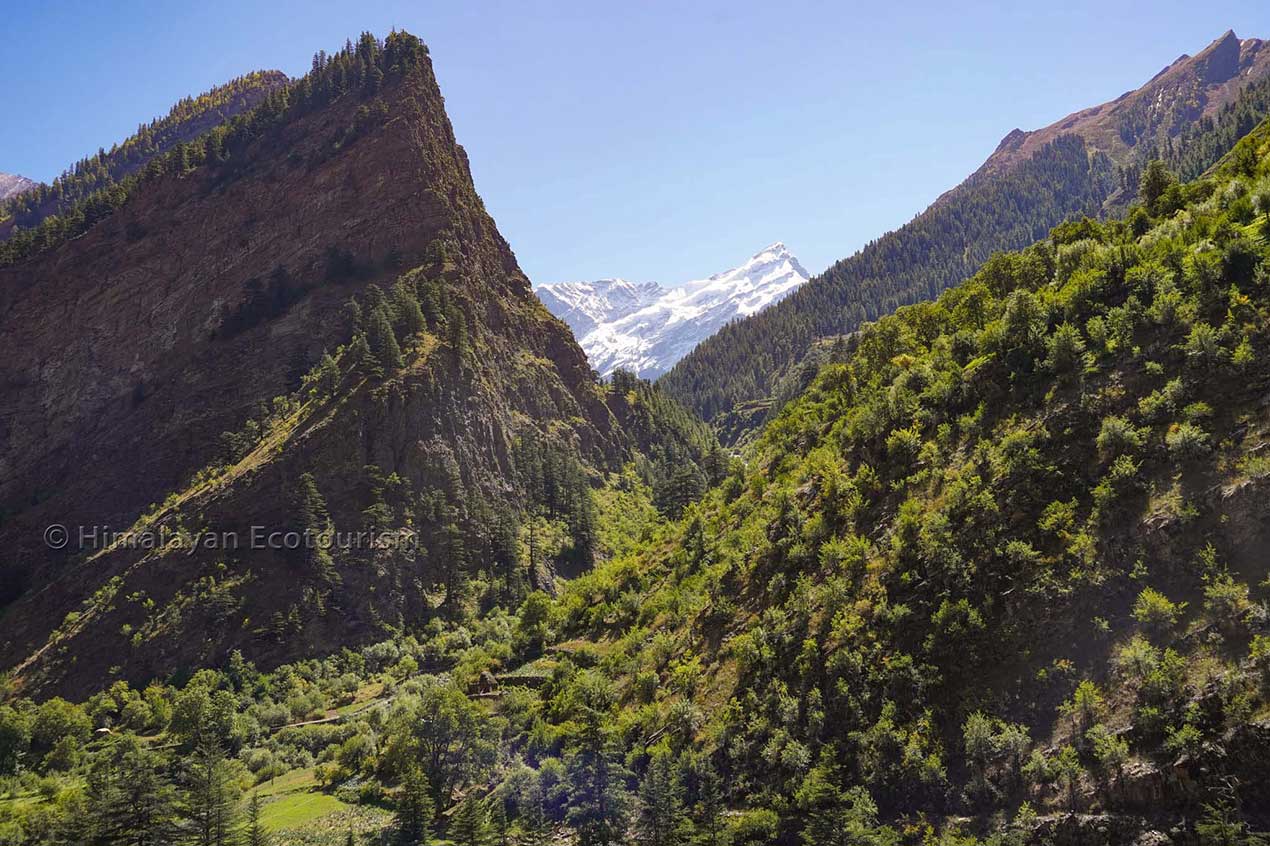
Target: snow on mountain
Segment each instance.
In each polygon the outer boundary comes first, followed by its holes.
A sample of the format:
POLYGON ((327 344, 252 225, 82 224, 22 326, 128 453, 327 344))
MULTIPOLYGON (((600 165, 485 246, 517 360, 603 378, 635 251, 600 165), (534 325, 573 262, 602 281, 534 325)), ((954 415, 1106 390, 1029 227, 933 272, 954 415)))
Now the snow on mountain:
POLYGON ((621 367, 649 379, 662 375, 699 343, 733 319, 750 315, 783 298, 808 279, 807 272, 783 244, 778 242, 757 253, 742 265, 722 273, 667 289, 655 283, 632 283, 618 279, 584 283, 557 283, 538 287, 538 294, 546 306, 570 325, 593 366, 604 377, 621 367))
POLYGON ((564 282, 541 286, 535 292, 552 313, 566 322, 574 332, 575 337, 582 338, 601 324, 620 319, 653 303, 667 292, 655 282, 635 283, 620 279, 605 279, 592 282, 564 282))

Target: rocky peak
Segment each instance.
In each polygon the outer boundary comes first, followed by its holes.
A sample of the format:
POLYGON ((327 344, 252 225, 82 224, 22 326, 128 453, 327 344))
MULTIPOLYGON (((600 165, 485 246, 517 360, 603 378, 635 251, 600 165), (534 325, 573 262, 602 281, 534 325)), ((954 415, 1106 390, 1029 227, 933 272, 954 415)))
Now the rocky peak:
POLYGON ((6 200, 17 195, 28 191, 39 186, 39 183, 22 176, 0 172, 0 201, 6 200))
POLYGON ((1104 153, 1118 163, 1126 165, 1140 143, 1163 137, 1174 137, 1186 127, 1233 101, 1244 87, 1270 75, 1270 54, 1258 39, 1241 40, 1230 29, 1194 56, 1183 55, 1140 87, 1106 103, 1076 112, 1049 126, 1029 132, 1015 129, 1008 133, 975 176, 1006 172, 1064 135, 1079 136, 1091 150, 1104 153))
POLYGON ((278 550, 211 551, 179 556, 129 547, 51 550, 42 540, 43 526, 201 526, 247 538, 252 525, 288 526, 297 478, 310 471, 340 527, 359 526, 372 465, 422 490, 445 482, 489 501, 509 495, 514 442, 529 427, 550 427, 555 441, 599 465, 624 447, 580 348, 539 303, 475 191, 465 153, 456 142, 427 53, 414 36, 398 33, 328 59, 341 65, 291 84, 288 98, 266 100, 246 118, 249 131, 229 137, 226 158, 190 166, 169 157, 147 172, 121 205, 81 234, 0 270, 0 346, 11 352, 0 367, 0 492, 4 628, 0 662, 33 688, 85 690, 111 665, 138 679, 194 662, 216 661, 234 647, 263 661, 323 648, 324 636, 345 644, 373 634, 371 622, 404 612, 375 604, 401 594, 367 570, 348 573, 335 616, 321 604, 298 610, 315 586, 278 550), (351 297, 371 302, 404 273, 431 292, 430 341, 417 347, 407 372, 343 380, 332 403, 305 401, 299 377, 348 342, 356 324, 346 306, 351 297), (176 628, 130 646, 119 629, 146 626, 144 609, 122 597, 148 596, 164 608, 190 601, 194 583, 214 571, 218 581, 252 586, 237 595, 233 626, 195 603, 176 628), (224 442, 272 415, 279 434, 225 465, 224 442), (261 626, 278 614, 298 616, 301 629, 284 642, 261 635, 261 626), (109 607, 89 607, 70 628, 58 624, 107 584, 120 598, 109 607), (74 644, 76 665, 61 664, 53 644, 74 644), (270 411, 283 401, 295 410, 283 419, 270 411))
POLYGON ((1203 66, 1201 77, 1206 84, 1215 84, 1227 81, 1238 73, 1240 65, 1242 46, 1241 41, 1230 29, 1196 57, 1195 63, 1203 66))

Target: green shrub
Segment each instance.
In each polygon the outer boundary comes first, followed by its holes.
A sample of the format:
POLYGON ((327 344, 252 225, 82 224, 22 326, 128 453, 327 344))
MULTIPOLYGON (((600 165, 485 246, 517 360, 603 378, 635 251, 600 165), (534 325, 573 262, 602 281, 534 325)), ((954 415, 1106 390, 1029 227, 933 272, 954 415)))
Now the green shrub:
POLYGON ((780 826, 779 816, 771 809, 762 808, 746 810, 731 818, 727 823, 726 841, 733 846, 758 846, 775 842, 780 826))
POLYGON ((1141 592, 1134 604, 1133 615, 1138 622, 1155 632, 1162 633, 1174 627, 1185 607, 1185 603, 1175 603, 1162 593, 1148 586, 1141 592))
POLYGON ((1143 433, 1126 419, 1118 416, 1111 416, 1104 419, 1096 443, 1098 450, 1110 456, 1117 456, 1127 453, 1132 453, 1141 447, 1143 440, 1143 433))
POLYGON ((1227 573, 1210 580, 1205 589, 1205 610, 1213 621, 1223 628, 1234 629, 1240 626, 1251 607, 1248 585, 1237 582, 1227 573))
POLYGON ((1183 422, 1172 426, 1166 436, 1166 443, 1170 453, 1176 460, 1192 460, 1203 456, 1210 450, 1209 435, 1201 428, 1191 423, 1183 422))
POLYGON ((1213 368, 1222 362, 1226 356, 1226 352, 1221 345, 1219 332, 1210 325, 1202 322, 1193 326, 1185 344, 1184 348, 1188 361, 1200 368, 1213 368))
POLYGON ((1144 398, 1139 403, 1139 412, 1147 422, 1154 422, 1172 416, 1180 406, 1185 394, 1185 389, 1181 379, 1173 379, 1163 387, 1144 398))
POLYGON ((1062 323, 1047 340, 1047 351, 1046 366, 1061 377, 1069 377, 1080 372, 1084 366, 1085 342, 1079 330, 1070 323, 1062 323))

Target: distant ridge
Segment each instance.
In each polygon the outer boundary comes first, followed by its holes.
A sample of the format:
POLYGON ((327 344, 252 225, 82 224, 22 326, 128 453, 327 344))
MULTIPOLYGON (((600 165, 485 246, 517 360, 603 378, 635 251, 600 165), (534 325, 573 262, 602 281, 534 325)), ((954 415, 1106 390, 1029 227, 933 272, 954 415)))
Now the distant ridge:
POLYGON ((39 183, 22 176, 0 172, 0 202, 38 187, 39 183))
POLYGON ((1240 39, 1229 30, 1193 57, 1180 57, 1141 87, 1104 104, 1077 112, 1039 131, 1011 130, 979 169, 900 229, 883 235, 858 252, 839 261, 776 306, 727 326, 697 346, 660 380, 666 391, 715 424, 738 408, 766 403, 819 339, 845 334, 906 304, 928 299, 971 275, 995 252, 1020 248, 1044 237, 1053 226, 1074 215, 1097 216, 1125 205, 1136 195, 1140 169, 1152 158, 1161 158, 1183 178, 1197 177, 1270 113, 1270 50, 1261 39, 1240 39))
POLYGON ((258 106, 270 95, 287 85, 289 77, 277 69, 249 73, 194 97, 185 97, 175 104, 166 115, 139 126, 137 132, 122 142, 79 160, 48 185, 33 183, 7 196, 0 194, 0 239, 7 238, 16 228, 31 229, 52 215, 64 214, 76 204, 139 171, 151 161, 184 143, 193 142, 215 127, 258 106))

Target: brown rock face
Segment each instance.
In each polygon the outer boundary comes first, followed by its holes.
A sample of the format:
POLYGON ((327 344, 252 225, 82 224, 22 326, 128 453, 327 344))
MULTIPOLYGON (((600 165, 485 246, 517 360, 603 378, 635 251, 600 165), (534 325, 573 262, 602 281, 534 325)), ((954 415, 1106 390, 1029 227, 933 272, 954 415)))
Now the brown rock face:
POLYGON ((1182 56, 1140 88, 1109 102, 1077 112, 1047 127, 1029 132, 1016 129, 1007 135, 998 148, 977 173, 990 174, 1003 172, 1027 159, 1063 134, 1075 134, 1083 138, 1090 148, 1107 154, 1114 160, 1123 163, 1128 151, 1139 143, 1176 135, 1181 129, 1202 117, 1213 115, 1223 106, 1233 101, 1247 85, 1270 74, 1270 51, 1261 39, 1241 40, 1230 30, 1194 57, 1182 56))
POLYGON ((154 523, 239 531, 255 524, 284 525, 296 477, 314 471, 335 521, 357 522, 364 464, 424 485, 452 465, 468 486, 504 496, 511 485, 510 443, 524 426, 550 430, 596 462, 617 454, 621 445, 581 349, 537 300, 474 190, 465 154, 455 140, 427 58, 371 97, 350 94, 268 131, 227 165, 149 180, 118 211, 86 234, 21 265, 0 269, 0 486, 4 629, 0 637, 0 666, 15 667, 32 688, 82 689, 106 677, 108 667, 135 678, 218 657, 234 646, 263 658, 334 644, 349 632, 368 631, 371 608, 358 592, 378 584, 375 572, 344 576, 342 612, 324 617, 291 644, 264 643, 255 629, 273 613, 293 606, 302 588, 283 553, 207 552, 180 556, 152 550, 120 549, 94 556, 76 551, 80 525, 128 529, 147 506, 179 491, 178 504, 160 511, 154 523), (439 348, 384 384, 346 383, 338 403, 310 404, 282 440, 212 485, 189 487, 190 476, 219 456, 221 433, 237 430, 258 405, 297 388, 299 374, 350 337, 342 306, 350 297, 413 268, 444 283, 470 329, 472 354, 462 365, 439 348), (125 598, 142 593, 161 607, 182 606, 176 625, 139 646, 120 631, 153 623, 153 615, 125 598), (278 278, 296 293, 264 319, 235 323, 244 303, 278 278), (199 599, 189 584, 209 575, 233 586, 232 615, 199 599), (51 523, 71 528, 69 549, 50 550, 42 534, 51 523), (383 120, 355 132, 368 104, 383 120))

